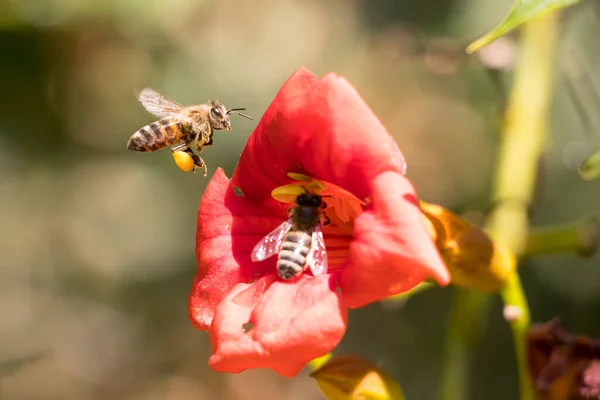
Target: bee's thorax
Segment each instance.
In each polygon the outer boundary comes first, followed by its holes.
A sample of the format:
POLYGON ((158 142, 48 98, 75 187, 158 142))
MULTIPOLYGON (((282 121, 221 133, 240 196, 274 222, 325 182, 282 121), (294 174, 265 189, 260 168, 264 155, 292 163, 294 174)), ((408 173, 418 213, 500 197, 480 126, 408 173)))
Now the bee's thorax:
POLYGON ((292 218, 292 222, 294 229, 299 230, 306 231, 312 233, 313 229, 320 223, 321 210, 320 208, 308 206, 296 205, 293 210, 292 218))

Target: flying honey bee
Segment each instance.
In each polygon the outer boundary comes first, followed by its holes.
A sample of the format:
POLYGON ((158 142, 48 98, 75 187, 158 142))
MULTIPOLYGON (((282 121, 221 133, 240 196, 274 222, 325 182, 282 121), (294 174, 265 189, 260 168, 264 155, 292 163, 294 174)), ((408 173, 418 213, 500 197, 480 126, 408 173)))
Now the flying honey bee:
POLYGON ((295 205, 290 211, 290 217, 260 241, 254 248, 251 255, 252 261, 257 262, 262 261, 278 253, 278 258, 276 266, 278 275, 282 280, 290 280, 296 278, 309 268, 314 276, 322 275, 328 271, 328 263, 323 234, 321 228, 321 217, 325 218, 324 225, 328 225, 331 221, 322 211, 326 206, 323 196, 306 192, 297 196, 295 200, 295 205))
POLYGON ((251 120, 250 116, 239 112, 246 108, 235 108, 228 110, 217 100, 206 103, 186 107, 149 88, 145 88, 140 92, 138 99, 147 110, 160 119, 143 127, 133 134, 127 144, 128 149, 140 152, 152 152, 170 145, 177 165, 184 170, 203 168, 205 177, 207 173, 207 167, 203 159, 194 153, 192 149, 194 145, 198 153, 202 153, 202 148, 213 144, 213 130, 231 129, 229 114, 234 113, 251 120), (189 161, 190 168, 184 168, 179 160, 189 161))

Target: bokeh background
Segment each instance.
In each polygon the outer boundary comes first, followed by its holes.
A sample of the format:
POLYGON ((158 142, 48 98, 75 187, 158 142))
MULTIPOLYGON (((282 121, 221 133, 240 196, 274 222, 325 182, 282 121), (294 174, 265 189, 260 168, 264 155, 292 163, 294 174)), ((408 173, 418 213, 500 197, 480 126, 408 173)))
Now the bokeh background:
MULTIPOLYGON (((236 375, 216 374, 206 366, 210 351, 207 333, 195 331, 187 319, 186 300, 195 270, 194 248, 196 210, 208 178, 177 170, 168 151, 149 154, 130 153, 125 145, 131 133, 154 119, 136 100, 133 92, 148 85, 186 105, 217 98, 230 107, 244 107, 258 120, 285 79, 301 65, 321 75, 332 70, 350 79, 393 135, 408 159, 408 173, 422 198, 476 218, 491 206, 489 199, 501 117, 516 55, 514 33, 472 57, 462 51, 467 43, 494 26, 507 14, 511 1, 453 0, 280 0, 276 1, 148 0, 2 0, 0 8, 0 399, 218 399, 322 399, 307 371, 291 381, 268 371, 251 371, 236 375)), ((600 145, 600 100, 599 3, 590 1, 566 10, 557 53, 550 136, 541 171, 532 217, 535 226, 574 222, 599 211, 600 184, 582 182, 575 171, 580 162, 600 145)), ((444 331, 453 288, 425 291, 402 305, 376 304, 351 312, 349 331, 337 351, 361 354, 378 363, 400 381, 408 399, 435 399, 439 384, 444 331)), ((541 257, 525 263, 522 271, 535 322, 559 315, 574 332, 600 336, 600 257, 583 260, 573 255, 541 257)), ((517 383, 510 331, 502 319, 499 299, 484 324, 484 338, 476 352, 471 399, 507 399, 516 397, 517 383)), ((233 132, 216 132, 215 145, 203 153, 211 175, 219 165, 230 175, 256 122, 233 117, 233 132)))

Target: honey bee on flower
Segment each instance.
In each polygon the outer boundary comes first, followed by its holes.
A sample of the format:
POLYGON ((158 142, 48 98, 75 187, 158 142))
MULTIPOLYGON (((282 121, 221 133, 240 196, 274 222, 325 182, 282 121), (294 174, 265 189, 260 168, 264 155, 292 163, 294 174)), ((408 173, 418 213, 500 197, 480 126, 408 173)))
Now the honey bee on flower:
POLYGON ((251 257, 254 262, 262 261, 276 254, 278 255, 276 267, 278 275, 282 280, 290 280, 296 278, 309 268, 314 276, 322 275, 328 271, 328 261, 321 224, 327 225, 332 221, 323 211, 327 206, 319 192, 326 187, 318 181, 312 181, 306 186, 297 184, 285 185, 273 190, 276 194, 294 196, 295 206, 291 209, 289 218, 267 235, 254 247, 251 257), (296 194, 299 189, 300 193, 296 194))

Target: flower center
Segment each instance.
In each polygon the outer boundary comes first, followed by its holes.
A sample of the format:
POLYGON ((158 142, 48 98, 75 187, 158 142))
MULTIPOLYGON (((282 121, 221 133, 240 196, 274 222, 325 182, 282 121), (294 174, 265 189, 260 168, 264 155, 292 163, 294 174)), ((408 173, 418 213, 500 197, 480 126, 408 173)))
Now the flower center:
POLYGON ((323 201, 326 205, 323 210, 322 228, 326 245, 330 271, 336 269, 343 264, 348 253, 349 245, 353 235, 353 221, 362 211, 366 203, 347 191, 335 185, 317 180, 305 175, 294 173, 287 174, 294 182, 274 189, 271 193, 276 200, 286 203, 294 204, 298 196, 304 194, 316 194, 323 197, 323 201))
POLYGON ((309 176, 297 173, 287 173, 288 176, 296 182, 275 188, 271 193, 273 198, 284 203, 295 203, 296 199, 299 195, 308 193, 322 196, 325 204, 324 214, 330 219, 333 227, 352 229, 353 220, 362 212, 366 202, 359 199, 349 192, 336 185, 330 184, 326 184, 309 176))

